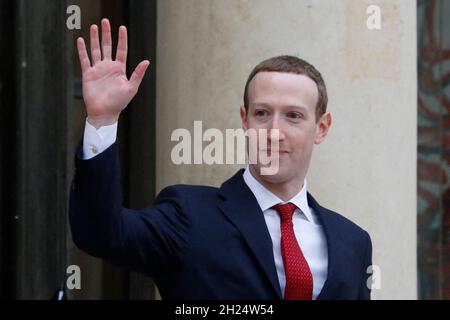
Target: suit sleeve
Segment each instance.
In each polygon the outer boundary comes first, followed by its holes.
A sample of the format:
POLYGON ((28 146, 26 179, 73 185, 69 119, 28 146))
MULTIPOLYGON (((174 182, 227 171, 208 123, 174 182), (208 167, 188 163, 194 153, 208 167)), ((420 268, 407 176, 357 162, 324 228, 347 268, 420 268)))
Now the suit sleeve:
POLYGON ((120 266, 153 276, 169 272, 179 267, 189 247, 189 234, 191 223, 186 212, 188 211, 187 204, 175 186, 166 188, 160 192, 153 205, 142 210, 130 210, 122 206, 122 195, 120 185, 119 161, 116 142, 102 153, 88 160, 82 160, 82 147, 79 146, 75 161, 75 175, 70 193, 69 218, 73 241, 81 249, 91 255, 102 258, 120 266))
POLYGON ((372 266, 372 243, 369 235, 366 231, 366 247, 364 259, 363 271, 362 282, 360 288, 359 295, 358 299, 363 300, 370 300, 371 298, 371 290, 370 286, 369 286, 371 282, 369 278, 373 275, 370 272, 371 268, 368 268, 372 266))

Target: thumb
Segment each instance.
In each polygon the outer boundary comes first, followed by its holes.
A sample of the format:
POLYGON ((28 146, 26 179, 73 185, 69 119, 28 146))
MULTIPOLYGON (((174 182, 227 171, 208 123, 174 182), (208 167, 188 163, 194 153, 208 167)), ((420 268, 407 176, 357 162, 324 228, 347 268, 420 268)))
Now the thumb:
POLYGON ((137 91, 142 80, 145 74, 146 70, 150 63, 148 60, 143 60, 145 61, 141 61, 136 67, 129 81, 133 88, 137 91))

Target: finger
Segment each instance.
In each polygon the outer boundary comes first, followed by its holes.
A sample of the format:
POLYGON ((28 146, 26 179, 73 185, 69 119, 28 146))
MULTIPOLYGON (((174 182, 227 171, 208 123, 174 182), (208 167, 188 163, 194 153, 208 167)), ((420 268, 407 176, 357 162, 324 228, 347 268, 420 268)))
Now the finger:
POLYGON ((143 60, 145 61, 140 62, 135 69, 130 79, 130 82, 133 88, 134 88, 136 92, 145 74, 146 70, 150 63, 148 60, 143 60))
POLYGON ((125 26, 120 26, 119 30, 118 43, 116 54, 116 61, 122 62, 122 63, 126 64, 127 54, 127 30, 125 26))
POLYGON ((99 38, 98 29, 97 25, 91 25, 90 30, 91 51, 92 62, 93 64, 94 65, 100 61, 101 61, 101 51, 99 42, 99 38))
POLYGON ((78 53, 82 71, 82 73, 86 72, 91 66, 91 65, 87 52, 84 40, 81 36, 77 40, 77 45, 78 53))
POLYGON ((102 45, 103 59, 111 60, 112 43, 111 36, 111 31, 110 24, 108 19, 102 19, 101 24, 102 22, 102 45))

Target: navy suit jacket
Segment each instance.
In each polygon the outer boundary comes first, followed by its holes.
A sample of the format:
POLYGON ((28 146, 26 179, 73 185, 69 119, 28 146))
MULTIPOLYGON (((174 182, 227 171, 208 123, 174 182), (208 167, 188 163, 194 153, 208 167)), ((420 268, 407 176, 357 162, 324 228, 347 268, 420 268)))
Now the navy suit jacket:
MULTIPOLYGON (((243 170, 239 171, 219 188, 207 186, 177 185, 167 187, 160 192, 152 206, 141 210, 130 210, 122 206, 122 199, 117 145, 114 144, 102 153, 88 160, 80 160, 81 145, 77 152, 75 173, 70 196, 70 223, 74 244, 89 254, 151 276, 157 285, 163 299, 283 299, 275 266, 271 238, 262 212, 253 194, 242 178, 243 170)), ((328 250, 328 277, 317 299, 370 299, 370 292, 366 284, 369 275, 366 271, 371 264, 372 246, 368 233, 339 214, 322 207, 308 194, 309 204, 317 215, 326 235, 328 250)))

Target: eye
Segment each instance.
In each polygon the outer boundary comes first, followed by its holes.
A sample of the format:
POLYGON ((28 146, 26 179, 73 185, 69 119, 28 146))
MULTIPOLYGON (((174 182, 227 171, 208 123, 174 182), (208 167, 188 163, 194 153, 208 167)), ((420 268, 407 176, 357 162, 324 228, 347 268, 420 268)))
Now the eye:
POLYGON ((262 117, 267 115, 267 112, 264 110, 256 110, 254 114, 255 114, 256 117, 262 117))
POLYGON ((295 119, 299 119, 303 118, 303 115, 301 113, 297 112, 288 112, 287 115, 289 118, 295 119))

